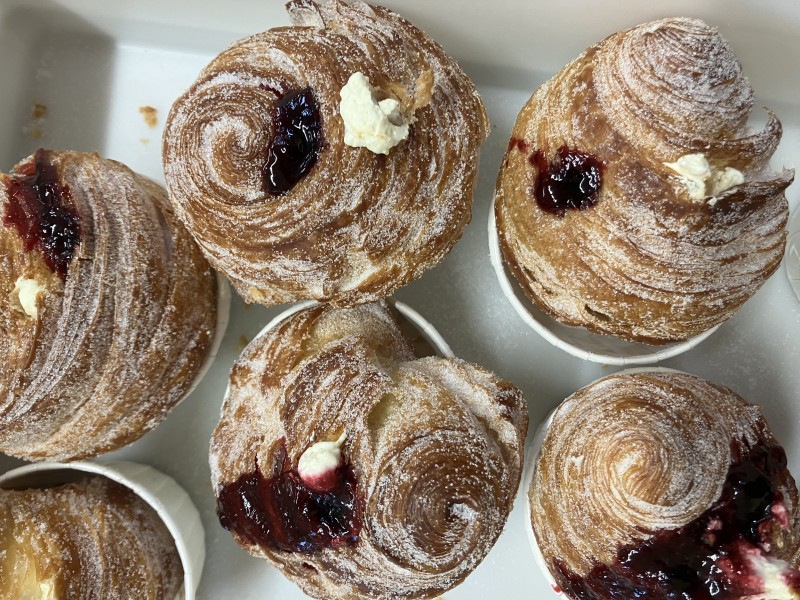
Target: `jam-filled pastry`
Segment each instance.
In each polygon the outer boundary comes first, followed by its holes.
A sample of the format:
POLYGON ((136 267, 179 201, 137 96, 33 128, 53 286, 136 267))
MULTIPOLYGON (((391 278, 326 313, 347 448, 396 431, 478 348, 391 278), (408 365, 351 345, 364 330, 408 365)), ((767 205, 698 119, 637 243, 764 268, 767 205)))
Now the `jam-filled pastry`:
POLYGON ((606 377, 573 394, 556 410, 540 451, 528 495, 533 532, 546 565, 560 589, 568 598, 603 600, 626 598, 714 600, 791 600, 800 598, 800 513, 796 484, 788 471, 785 452, 772 435, 758 407, 748 404, 729 389, 683 373, 647 372, 606 377))
POLYGON ((188 91, 174 103, 166 124, 163 143, 164 166, 168 192, 177 212, 214 267, 226 274, 245 301, 269 305, 311 298, 345 306, 381 299, 438 263, 457 242, 470 218, 480 145, 489 133, 486 112, 473 84, 452 58, 424 33, 389 9, 357 2, 293 0, 286 4, 293 26, 272 29, 237 42, 211 61, 188 91))
POLYGON ((183 570, 177 548, 167 528, 156 512, 131 490, 102 476, 93 476, 77 482, 53 488, 16 491, 0 490, 0 597, 9 599, 108 600, 174 600, 183 582, 183 570))
POLYGON ((258 337, 247 347, 234 366, 220 422, 211 439, 212 478, 220 522, 249 553, 269 560, 311 597, 330 599, 435 597, 462 581, 482 560, 502 531, 518 488, 527 417, 524 400, 518 389, 482 368, 458 360, 432 356, 417 359, 384 303, 339 309, 318 305, 293 315, 258 337))
POLYGON ((793 179, 793 171, 772 173, 767 165, 781 137, 781 124, 770 111, 764 128, 755 131, 746 125, 753 105, 753 91, 730 47, 717 31, 697 19, 673 18, 651 22, 614 34, 586 51, 535 92, 519 114, 496 185, 496 222, 503 256, 512 273, 533 302, 561 322, 629 340, 658 344, 689 339, 728 319, 777 269, 784 251, 788 205, 783 192, 793 179))
POLYGON ((133 441, 158 424, 191 389, 211 352, 217 321, 217 287, 215 275, 194 242, 174 216, 163 188, 118 163, 93 154, 40 150, 0 177, 0 354, 0 451, 30 460, 48 459, 69 460, 111 450, 133 441))

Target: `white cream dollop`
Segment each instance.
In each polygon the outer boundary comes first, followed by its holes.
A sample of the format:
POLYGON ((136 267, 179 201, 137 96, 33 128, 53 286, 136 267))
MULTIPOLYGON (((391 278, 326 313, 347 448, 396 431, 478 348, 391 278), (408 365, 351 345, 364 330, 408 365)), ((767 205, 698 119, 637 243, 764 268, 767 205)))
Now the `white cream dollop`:
POLYGON ((767 556, 752 555, 748 557, 754 569, 763 581, 763 592, 758 595, 750 597, 753 600, 797 600, 800 596, 798 593, 793 591, 789 586, 784 575, 789 573, 789 564, 779 559, 767 556))
POLYGON ((344 463, 341 451, 341 446, 345 439, 345 435, 343 434, 336 442, 319 442, 311 446, 304 451, 299 460, 297 470, 302 480, 312 480, 331 472, 335 470, 344 463))
POLYGON ((674 163, 667 162, 663 164, 679 174, 692 200, 699 201, 709 198, 714 198, 725 191, 744 183, 744 176, 739 170, 729 167, 720 170, 712 169, 705 155, 699 153, 683 155, 674 163))
POLYGON ((17 307, 27 315, 32 318, 37 318, 38 314, 37 299, 40 293, 44 292, 44 287, 37 282, 36 279, 20 277, 16 280, 12 296, 16 299, 17 307))
POLYGON ((388 154, 393 147, 408 137, 410 121, 405 123, 399 109, 399 102, 395 99, 389 98, 379 101, 375 100, 375 89, 370 83, 369 79, 360 71, 352 74, 340 93, 341 100, 339 109, 345 126, 344 143, 352 147, 364 147, 377 154, 388 154))

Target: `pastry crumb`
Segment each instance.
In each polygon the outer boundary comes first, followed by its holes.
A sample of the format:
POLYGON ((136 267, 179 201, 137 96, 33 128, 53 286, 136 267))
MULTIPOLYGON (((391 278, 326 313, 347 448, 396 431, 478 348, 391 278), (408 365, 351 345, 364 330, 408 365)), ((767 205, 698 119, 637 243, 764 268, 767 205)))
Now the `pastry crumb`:
POLYGON ((150 106, 141 106, 139 109, 140 114, 142 114, 145 122, 148 127, 153 128, 157 127, 158 121, 158 113, 157 109, 150 106))
POLYGON ((145 145, 149 144, 150 140, 149 138, 140 138, 139 140, 141 144, 145 145))
POLYGON ((47 114, 48 110, 47 106, 38 102, 34 102, 33 105, 31 115, 33 119, 40 119, 44 118, 47 114))
POLYGON ((31 109, 31 119, 29 123, 23 127, 23 133, 32 139, 39 140, 43 135, 43 131, 41 127, 48 113, 48 107, 34 99, 31 109))
POLYGON ((240 352, 249 344, 249 340, 246 336, 242 335, 241 335, 236 346, 238 352, 240 352))

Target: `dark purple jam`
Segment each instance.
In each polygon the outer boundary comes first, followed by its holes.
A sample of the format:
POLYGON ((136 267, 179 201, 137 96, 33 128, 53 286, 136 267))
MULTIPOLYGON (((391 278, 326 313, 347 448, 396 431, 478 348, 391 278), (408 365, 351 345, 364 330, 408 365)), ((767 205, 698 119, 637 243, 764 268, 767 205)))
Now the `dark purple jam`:
POLYGON ((323 549, 352 545, 358 541, 361 524, 360 510, 357 498, 357 485, 354 469, 346 464, 339 468, 337 485, 327 493, 314 492, 302 482, 297 471, 292 469, 284 445, 276 462, 275 475, 268 479, 261 472, 257 464, 255 470, 223 488, 217 498, 217 512, 221 525, 226 529, 236 533, 249 542, 265 548, 291 552, 312 553, 323 549))
POLYGON ((528 144, 524 140, 512 137, 510 138, 507 150, 509 152, 515 148, 522 152, 527 152, 528 144))
POLYGON ((762 583, 747 559, 747 555, 767 550, 772 527, 776 522, 772 508, 782 503, 782 496, 776 489, 776 484, 787 465, 785 452, 780 446, 762 445, 752 448, 748 456, 741 458, 741 449, 738 444, 733 447, 734 464, 730 469, 720 497, 712 507, 697 519, 683 528, 660 533, 640 544, 623 547, 618 554, 616 563, 610 566, 598 565, 584 579, 572 573, 561 563, 556 563, 556 580, 569 597, 584 600, 628 600, 632 599, 665 600, 732 600, 760 593, 762 583))
POLYGON ((25 250, 30 251, 35 248, 42 252, 45 262, 51 270, 65 279, 69 264, 80 241, 79 218, 68 186, 61 181, 57 170, 50 160, 50 152, 40 149, 35 153, 33 163, 23 167, 16 173, 10 174, 6 181, 9 202, 3 221, 5 226, 15 227, 24 243, 25 250))
POLYGON ((279 100, 273 115, 274 137, 267 151, 267 159, 264 169, 264 192, 274 196, 281 196, 293 188, 314 166, 323 146, 322 125, 317 100, 309 87, 298 91, 290 91, 279 100))
POLYGON ((602 179, 603 163, 592 155, 562 146, 557 152, 558 158, 549 164, 543 151, 537 150, 531 155, 529 160, 538 170, 534 188, 534 195, 537 203, 542 210, 563 217, 569 209, 584 210, 598 202, 602 179))

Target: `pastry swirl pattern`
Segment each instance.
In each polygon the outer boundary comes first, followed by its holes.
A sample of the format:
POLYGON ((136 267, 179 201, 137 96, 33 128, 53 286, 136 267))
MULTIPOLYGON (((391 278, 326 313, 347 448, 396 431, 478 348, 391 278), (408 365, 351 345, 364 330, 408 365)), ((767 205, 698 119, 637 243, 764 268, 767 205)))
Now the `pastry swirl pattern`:
MULTIPOLYGON (((534 94, 518 116, 497 184, 496 219, 504 259, 518 281, 535 304, 566 324, 583 326, 592 331, 655 344, 688 339, 728 319, 778 267, 784 251, 788 205, 783 191, 793 180, 793 171, 771 173, 767 164, 781 137, 781 125, 769 110, 766 125, 755 131, 747 123, 753 104, 753 92, 731 48, 715 29, 698 20, 675 18, 648 23, 614 35, 585 51, 534 94), (579 210, 563 210, 560 215, 538 208, 533 192, 545 166, 566 169, 558 154, 567 150, 588 154, 601 163, 602 181, 598 193, 579 210), (684 156, 703 156, 710 172, 694 200, 687 182, 673 166, 684 156), (729 168, 740 172, 744 181, 726 188, 719 183, 729 168)), ((581 176, 561 173, 567 180, 581 176)))
POLYGON ((283 464, 282 447, 292 467, 311 444, 343 438, 342 455, 355 475, 358 510, 354 519, 362 523, 355 540, 309 552, 290 552, 259 544, 236 532, 236 540, 253 554, 269 559, 311 596, 322 598, 424 598, 436 596, 460 582, 481 561, 496 540, 511 509, 518 484, 527 417, 523 398, 517 389, 483 369, 456 359, 428 357, 417 360, 383 303, 347 309, 318 306, 293 315, 251 343, 234 366, 220 422, 211 441, 212 480, 219 502, 225 488, 258 466, 264 473, 283 464))
POLYGON ((213 265, 227 275, 245 300, 269 305, 309 298, 347 305, 383 298, 441 260, 457 241, 470 218, 480 144, 488 134, 488 123, 482 102, 470 80, 452 59, 420 30, 389 10, 357 2, 350 5, 335 0, 319 4, 306 0, 294 0, 287 5, 293 26, 273 29, 236 42, 204 68, 195 84, 174 104, 166 125, 163 148, 167 187, 180 219, 186 224, 213 265), (287 192, 276 197, 265 192, 264 174, 270 145, 277 134, 273 116, 281 99, 298 90, 310 90, 317 103, 322 129, 322 146, 313 168, 287 192), (403 117, 412 120, 409 137, 386 155, 344 145, 344 124, 339 113, 340 91, 354 72, 363 72, 383 96, 398 99, 403 117))
MULTIPOLYGON (((621 557, 631 548, 645 548, 659 535, 669 531, 660 543, 669 542, 725 501, 723 490, 729 483, 731 469, 759 453, 760 449, 778 446, 757 407, 748 404, 728 389, 684 373, 651 373, 611 375, 574 393, 556 410, 539 454, 528 496, 534 535, 549 570, 570 597, 607 598, 617 597, 597 586, 596 595, 580 595, 573 581, 592 578, 601 568, 606 581, 618 581, 621 557)), ((797 489, 785 466, 785 455, 782 467, 777 468, 775 502, 768 515, 780 515, 781 526, 770 524, 763 546, 778 558, 800 568, 800 512, 797 489)), ((668 582, 661 592, 669 594, 668 582)), ((632 581, 629 590, 642 581, 632 581)), ((709 524, 706 536, 715 529, 709 524)), ((722 590, 719 597, 731 597, 722 590)), ((665 555, 665 562, 676 559, 665 555)))
POLYGON ((174 216, 163 188, 118 163, 90 153, 40 151, 0 178, 0 210, 5 218, 18 202, 9 193, 14 184, 50 162, 69 195, 64 201, 74 209, 81 234, 64 273, 53 271, 45 260, 46 253, 35 248, 26 251, 25 241, 8 221, 0 230, 0 330, 0 348, 5 359, 0 367, 0 449, 5 453, 31 460, 66 460, 95 455, 130 443, 157 425, 192 388, 211 350, 217 322, 217 284, 215 275, 192 240, 174 216), (23 296, 15 285, 20 279, 36 283, 35 310, 29 315, 21 304, 23 296))

